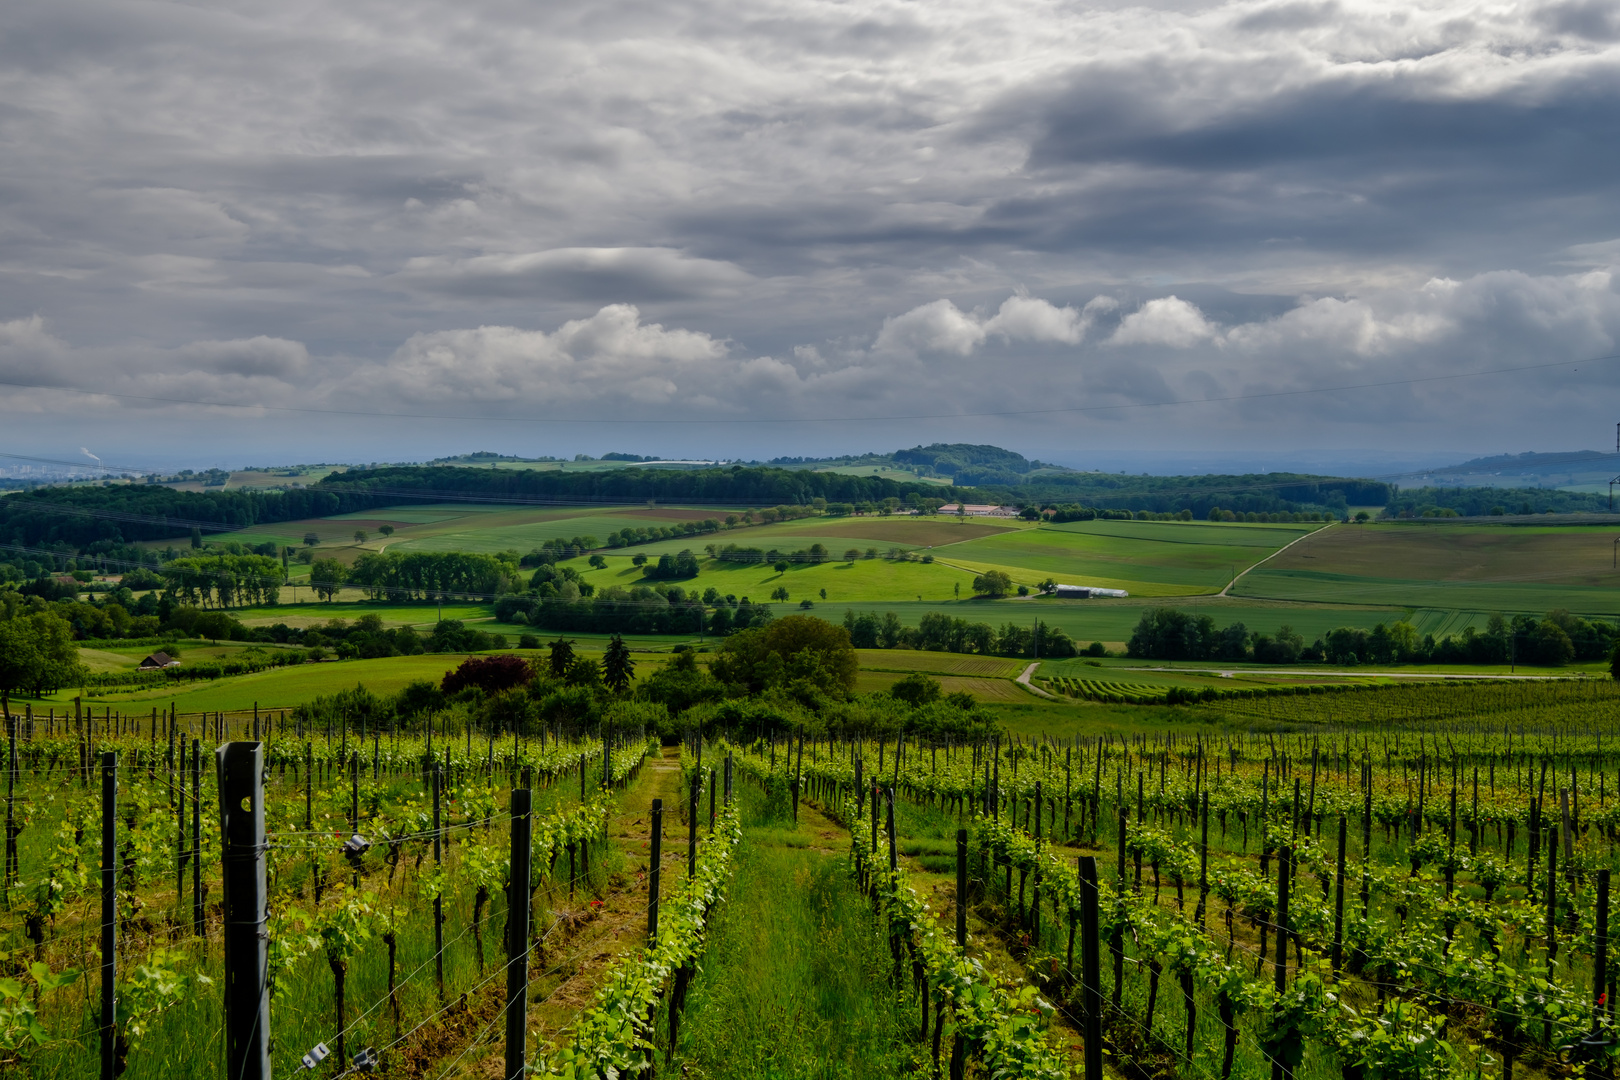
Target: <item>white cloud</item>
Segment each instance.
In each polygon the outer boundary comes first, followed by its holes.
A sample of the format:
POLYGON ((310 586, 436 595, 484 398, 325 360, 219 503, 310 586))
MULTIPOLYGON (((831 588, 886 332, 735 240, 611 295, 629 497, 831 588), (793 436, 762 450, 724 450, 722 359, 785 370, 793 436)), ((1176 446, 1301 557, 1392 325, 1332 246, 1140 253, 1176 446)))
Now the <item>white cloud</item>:
POLYGON ((1080 345, 1097 313, 1114 305, 1111 298, 1097 297, 1080 312, 1069 306, 1059 308, 1048 301, 1020 292, 1004 301, 995 315, 985 318, 961 310, 949 299, 936 300, 885 320, 873 346, 875 352, 945 353, 968 357, 994 335, 1008 342, 1051 343, 1080 345))
POLYGON ((986 333, 1000 335, 1012 341, 1048 342, 1077 345, 1083 340, 1094 314, 1097 299, 1088 304, 1084 313, 1067 306, 1059 308, 1047 301, 1020 293, 1004 301, 997 314, 985 324, 986 333))
POLYGON ((1173 295, 1148 301, 1139 309, 1124 317, 1108 341, 1109 345, 1159 345, 1183 349, 1217 338, 1219 328, 1208 321, 1197 306, 1173 295))
POLYGON ((874 343, 874 349, 879 352, 937 352, 968 356, 985 340, 985 327, 972 316, 959 310, 949 299, 941 299, 914 308, 901 315, 886 319, 874 343))

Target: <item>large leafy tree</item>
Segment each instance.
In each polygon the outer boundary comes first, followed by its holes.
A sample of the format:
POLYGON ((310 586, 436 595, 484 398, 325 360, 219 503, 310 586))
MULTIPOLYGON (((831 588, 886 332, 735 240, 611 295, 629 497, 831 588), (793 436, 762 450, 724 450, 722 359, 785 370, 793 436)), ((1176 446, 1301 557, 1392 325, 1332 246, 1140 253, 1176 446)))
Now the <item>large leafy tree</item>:
POLYGON ((975 578, 972 583, 975 594, 997 598, 1003 597, 1012 591, 1013 584, 1009 575, 1002 571, 991 570, 975 578))
POLYGON ((772 686, 784 686, 802 679, 824 693, 842 697, 854 689, 858 671, 858 658, 846 629, 813 616, 795 615, 773 621, 762 628, 745 630, 728 637, 710 667, 713 674, 725 683, 745 685, 754 693, 772 686))
POLYGON ((310 584, 318 595, 329 602, 342 587, 348 576, 348 569, 341 561, 334 559, 324 559, 313 562, 309 578, 310 584))
POLYGON ((9 694, 15 690, 28 690, 37 695, 70 684, 83 677, 84 670, 79 661, 70 624, 51 612, 38 612, 0 622, 0 706, 9 716, 9 694))

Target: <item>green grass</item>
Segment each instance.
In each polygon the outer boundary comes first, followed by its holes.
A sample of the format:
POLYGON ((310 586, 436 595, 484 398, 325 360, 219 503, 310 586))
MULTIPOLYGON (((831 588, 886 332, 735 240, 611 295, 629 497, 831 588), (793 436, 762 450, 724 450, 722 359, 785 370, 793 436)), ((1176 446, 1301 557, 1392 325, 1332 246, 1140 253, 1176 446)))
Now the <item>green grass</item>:
POLYGON ((1219 591, 1235 574, 1310 531, 1310 527, 1216 525, 1207 523, 1099 521, 1046 527, 966 541, 937 553, 941 558, 975 567, 1004 569, 1018 582, 1051 576, 1063 582, 1121 588, 1138 595, 1170 595, 1219 591))
POLYGON ((1454 612, 1496 611, 1541 613, 1560 607, 1583 614, 1620 615, 1620 571, 1614 568, 1612 529, 1590 527, 1391 523, 1335 527, 1302 542, 1242 579, 1233 591, 1237 595, 1314 603, 1379 603, 1454 612))
POLYGON ((330 603, 314 601, 303 603, 239 609, 232 614, 247 626, 266 626, 282 623, 292 626, 305 627, 324 624, 332 619, 354 620, 366 615, 377 615, 387 627, 406 625, 431 628, 440 618, 465 621, 491 618, 494 610, 489 605, 457 604, 391 604, 366 601, 358 590, 345 590, 340 596, 340 600, 330 603), (341 597, 353 597, 345 602, 341 597))
POLYGON ((852 882, 841 854, 844 834, 809 826, 820 817, 806 812, 796 830, 789 821, 761 817, 755 790, 745 785, 740 790, 746 808, 755 806, 739 853, 727 903, 718 912, 700 974, 693 983, 677 1049, 679 1073, 714 1080, 888 1080, 906 1073, 914 1022, 888 981, 889 957, 880 928, 852 882))
MULTIPOLYGON (((241 710, 257 704, 265 708, 288 708, 321 695, 329 695, 361 684, 382 695, 395 693, 417 678, 437 682, 466 658, 464 654, 445 653, 363 660, 334 661, 280 668, 205 682, 183 683, 151 689, 111 691, 94 699, 96 703, 138 702, 148 705, 165 706, 172 701, 181 712, 241 710)), ((49 701, 70 701, 79 691, 68 688, 49 701)))
MULTIPOLYGON (((940 563, 862 558, 852 564, 834 560, 820 564, 794 563, 781 575, 769 565, 701 559, 699 577, 677 583, 700 592, 712 586, 723 595, 747 596, 755 602, 771 602, 771 593, 780 586, 789 589, 789 606, 795 608, 802 599, 810 599, 819 606, 823 603, 820 593, 825 588, 828 601, 841 602, 869 601, 916 602, 918 597, 941 601, 954 599, 959 584, 962 597, 971 596, 974 574, 940 563)), ((583 558, 568 563, 599 589, 615 584, 627 587, 649 583, 632 563, 630 555, 609 555, 605 569, 592 570, 583 558)), ((779 601, 774 610, 786 613, 779 601)))

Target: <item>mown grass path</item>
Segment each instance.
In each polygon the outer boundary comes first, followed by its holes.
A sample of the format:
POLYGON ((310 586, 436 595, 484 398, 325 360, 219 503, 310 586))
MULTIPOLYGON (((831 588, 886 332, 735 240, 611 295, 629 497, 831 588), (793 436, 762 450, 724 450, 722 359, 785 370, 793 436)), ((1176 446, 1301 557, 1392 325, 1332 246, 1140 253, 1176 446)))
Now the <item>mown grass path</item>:
POLYGON ((783 806, 769 807, 756 789, 741 786, 745 828, 729 900, 717 915, 702 969, 692 987, 675 1054, 682 1075, 717 1080, 824 1078, 863 1080, 900 1076, 914 1066, 916 1022, 909 1008, 909 978, 898 992, 889 980, 891 964, 880 927, 848 872, 846 832, 803 803, 797 828, 783 806))

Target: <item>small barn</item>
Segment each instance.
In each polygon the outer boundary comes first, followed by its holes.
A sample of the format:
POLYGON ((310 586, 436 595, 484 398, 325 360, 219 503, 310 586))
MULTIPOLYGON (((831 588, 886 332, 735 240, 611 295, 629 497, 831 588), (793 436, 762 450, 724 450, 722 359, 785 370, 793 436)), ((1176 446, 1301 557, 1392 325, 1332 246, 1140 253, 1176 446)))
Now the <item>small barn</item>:
POLYGON ((1128 592, 1123 590, 1086 586, 1060 584, 1055 586, 1054 595, 1059 598, 1072 599, 1113 598, 1124 598, 1129 596, 1128 592))
POLYGON ((171 657, 165 653, 160 651, 149 655, 141 661, 137 670, 157 670, 180 665, 180 661, 171 657))

